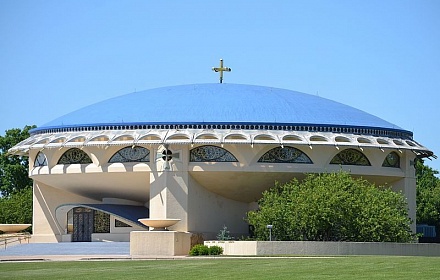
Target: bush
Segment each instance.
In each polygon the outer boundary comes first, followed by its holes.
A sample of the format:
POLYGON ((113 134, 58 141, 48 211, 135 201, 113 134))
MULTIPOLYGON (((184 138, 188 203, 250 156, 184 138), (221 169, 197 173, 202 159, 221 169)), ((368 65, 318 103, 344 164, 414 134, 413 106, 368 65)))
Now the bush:
POLYGON ((205 255, 209 255, 209 247, 205 245, 201 244, 196 244, 196 245, 192 247, 189 253, 189 255, 194 256, 205 255))
POLYGON ((212 246, 210 247, 209 248, 209 255, 221 255, 223 252, 223 248, 219 246, 212 246))
POLYGON ((255 227, 255 235, 258 240, 268 240, 270 235, 266 225, 273 225, 272 236, 276 240, 340 241, 363 242, 412 242, 415 237, 410 230, 411 221, 408 217, 408 207, 404 196, 400 193, 395 192, 387 187, 378 187, 362 179, 355 179, 345 172, 337 173, 310 174, 301 182, 295 179, 285 184, 279 184, 263 193, 263 198, 259 200, 259 210, 248 212, 248 222, 255 227))
POLYGON ((210 255, 221 255, 223 252, 223 248, 219 246, 213 246, 209 247, 205 245, 199 244, 197 244, 190 249, 189 255, 193 256, 210 255))

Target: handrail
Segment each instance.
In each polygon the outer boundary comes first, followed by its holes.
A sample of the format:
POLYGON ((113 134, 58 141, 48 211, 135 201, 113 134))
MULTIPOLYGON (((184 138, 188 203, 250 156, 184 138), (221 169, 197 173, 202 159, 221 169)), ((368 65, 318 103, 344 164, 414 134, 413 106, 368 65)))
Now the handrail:
POLYGON ((21 244, 24 239, 25 242, 26 240, 28 244, 31 237, 31 234, 29 233, 17 233, 13 234, 4 234, 0 235, 0 246, 4 248, 6 250, 8 245, 18 242, 21 244))

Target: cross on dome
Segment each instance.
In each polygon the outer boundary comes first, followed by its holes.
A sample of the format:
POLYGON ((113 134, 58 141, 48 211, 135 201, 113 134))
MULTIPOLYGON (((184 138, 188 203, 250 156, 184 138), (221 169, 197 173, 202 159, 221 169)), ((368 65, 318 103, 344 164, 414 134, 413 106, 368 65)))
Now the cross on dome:
POLYGON ((223 72, 231 72, 231 68, 225 67, 223 67, 223 59, 220 59, 220 67, 213 67, 212 70, 216 72, 220 72, 220 83, 224 82, 223 81, 223 72))

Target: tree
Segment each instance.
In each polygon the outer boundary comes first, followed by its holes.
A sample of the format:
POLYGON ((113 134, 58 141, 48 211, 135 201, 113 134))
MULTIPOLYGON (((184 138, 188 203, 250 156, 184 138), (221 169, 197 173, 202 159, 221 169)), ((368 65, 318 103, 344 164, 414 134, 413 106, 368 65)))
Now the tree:
POLYGON ((274 187, 264 192, 262 197, 259 201, 259 210, 248 212, 247 221, 255 227, 256 238, 260 240, 268 240, 269 231, 265 228, 269 224, 273 225, 272 234, 277 240, 347 241, 362 242, 409 242, 415 239, 410 229, 411 221, 408 217, 408 211, 406 201, 402 194, 394 192, 386 187, 378 187, 362 179, 354 179, 347 173, 342 171, 337 173, 310 174, 301 182, 295 179, 285 184, 276 183, 274 187))
POLYGON ((416 219, 418 224, 427 224, 436 226, 437 233, 439 232, 440 226, 440 178, 436 177, 439 172, 425 165, 423 161, 419 160, 416 164, 417 195, 417 214, 416 219))
POLYGON ((0 195, 7 197, 24 189, 32 185, 32 181, 28 176, 28 157, 24 156, 12 156, 7 154, 8 150, 15 145, 29 137, 29 130, 37 126, 25 126, 23 130, 17 128, 7 130, 5 136, 0 136, 0 195))
POLYGON ((32 187, 28 187, 7 197, 0 197, 0 223, 11 224, 28 224, 32 223, 32 187))
POLYGON ((24 157, 8 155, 7 153, 10 148, 29 137, 29 130, 36 126, 25 126, 23 130, 17 129, 13 129, 7 130, 5 136, 0 136, 0 223, 32 223, 32 181, 28 176, 28 157, 24 157))

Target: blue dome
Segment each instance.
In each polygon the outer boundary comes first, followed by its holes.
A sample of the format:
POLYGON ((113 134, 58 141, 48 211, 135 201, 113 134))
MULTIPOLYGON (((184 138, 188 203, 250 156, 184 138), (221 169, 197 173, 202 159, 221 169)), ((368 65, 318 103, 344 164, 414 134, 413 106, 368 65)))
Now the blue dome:
POLYGON ((260 86, 233 84, 195 84, 158 88, 132 93, 109 99, 83 108, 58 118, 34 130, 34 132, 57 128, 88 127, 107 125, 195 124, 234 124, 293 125, 330 126, 353 127, 390 130, 407 134, 413 134, 395 125, 375 116, 349 106, 320 97, 289 90, 260 86))

